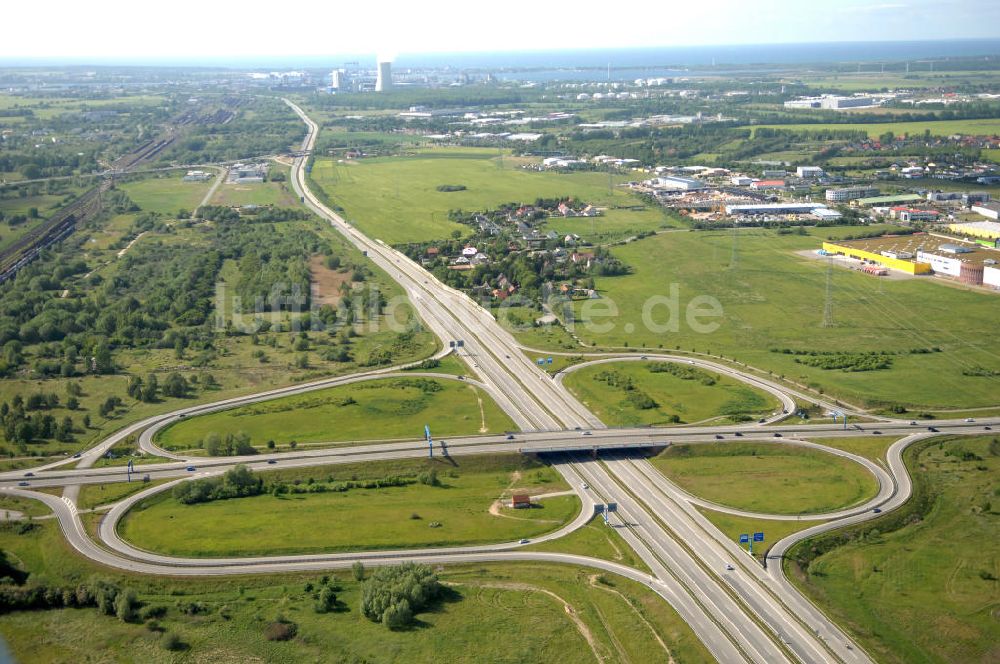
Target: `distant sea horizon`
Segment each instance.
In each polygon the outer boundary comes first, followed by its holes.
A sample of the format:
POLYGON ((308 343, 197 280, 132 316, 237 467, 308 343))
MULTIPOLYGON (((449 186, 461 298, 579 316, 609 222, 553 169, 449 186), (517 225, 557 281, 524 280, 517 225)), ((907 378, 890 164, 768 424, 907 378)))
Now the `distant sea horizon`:
MULTIPOLYGON (((1000 58, 1000 39, 950 39, 942 40, 841 42, 652 47, 451 53, 400 53, 394 60, 394 67, 401 69, 443 69, 492 71, 531 70, 593 70, 610 66, 613 70, 670 69, 672 73, 692 67, 721 66, 771 65, 896 62, 910 60, 983 57, 1000 58)), ((195 67, 233 69, 307 69, 340 67, 345 62, 358 61, 363 68, 375 66, 376 56, 370 53, 298 56, 168 57, 124 58, 120 57, 40 58, 0 57, 0 67, 129 67, 195 67)))

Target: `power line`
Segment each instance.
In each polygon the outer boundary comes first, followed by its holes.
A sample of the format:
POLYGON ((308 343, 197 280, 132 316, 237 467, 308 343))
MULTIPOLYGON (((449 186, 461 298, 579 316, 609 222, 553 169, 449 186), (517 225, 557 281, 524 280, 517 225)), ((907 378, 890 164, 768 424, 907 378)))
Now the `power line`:
POLYGON ((734 271, 738 269, 739 263, 739 253, 738 230, 738 222, 734 221, 732 237, 732 244, 730 264, 730 269, 734 271))
POLYGON ((833 326, 832 297, 832 256, 828 260, 825 297, 824 313, 822 327, 828 328, 833 326))

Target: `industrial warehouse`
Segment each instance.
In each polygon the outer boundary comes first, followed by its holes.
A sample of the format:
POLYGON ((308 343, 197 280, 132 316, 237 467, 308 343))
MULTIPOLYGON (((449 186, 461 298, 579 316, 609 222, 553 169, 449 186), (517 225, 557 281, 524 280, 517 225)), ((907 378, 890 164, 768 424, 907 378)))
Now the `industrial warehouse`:
POLYGON ((985 286, 1000 290, 1000 251, 986 241, 978 242, 969 242, 923 233, 917 233, 910 235, 896 235, 850 241, 824 242, 818 253, 824 256, 841 256, 861 263, 856 266, 866 272, 881 276, 892 270, 910 275, 939 275, 954 279, 963 284, 975 286, 985 286))

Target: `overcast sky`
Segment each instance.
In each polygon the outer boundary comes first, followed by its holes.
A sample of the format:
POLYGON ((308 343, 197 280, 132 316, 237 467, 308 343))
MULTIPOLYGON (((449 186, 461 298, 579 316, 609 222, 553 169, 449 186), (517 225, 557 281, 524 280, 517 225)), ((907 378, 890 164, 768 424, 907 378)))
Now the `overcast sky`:
POLYGON ((672 46, 980 38, 1000 38, 1000 0, 709 0, 659 0, 627 3, 587 0, 400 0, 307 2, 179 0, 151 3, 140 0, 12 0, 0 11, 0 58, 87 58, 154 59, 319 56, 347 53, 382 54, 672 46))

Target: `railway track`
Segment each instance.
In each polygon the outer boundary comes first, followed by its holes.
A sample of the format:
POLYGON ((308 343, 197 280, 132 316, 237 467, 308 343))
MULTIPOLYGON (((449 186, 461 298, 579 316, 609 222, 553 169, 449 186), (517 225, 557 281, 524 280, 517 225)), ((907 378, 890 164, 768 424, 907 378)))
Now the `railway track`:
POLYGON ((111 182, 105 181, 87 191, 63 208, 37 228, 25 234, 0 254, 0 284, 14 277, 19 270, 33 261, 46 248, 68 237, 74 230, 78 221, 98 212, 101 207, 101 194, 109 188, 111 182))
POLYGON ((226 124, 236 116, 234 109, 242 103, 238 98, 225 98, 227 108, 214 109, 210 114, 188 111, 174 119, 165 131, 112 162, 110 169, 111 177, 104 180, 61 209, 37 228, 27 233, 0 253, 0 284, 12 279, 20 269, 34 261, 43 250, 64 239, 72 233, 79 221, 101 211, 101 194, 112 188, 114 175, 127 173, 155 157, 175 142, 180 135, 177 127, 189 125, 226 124))

